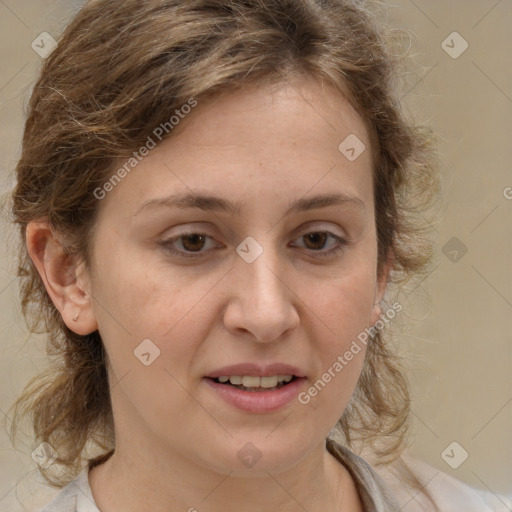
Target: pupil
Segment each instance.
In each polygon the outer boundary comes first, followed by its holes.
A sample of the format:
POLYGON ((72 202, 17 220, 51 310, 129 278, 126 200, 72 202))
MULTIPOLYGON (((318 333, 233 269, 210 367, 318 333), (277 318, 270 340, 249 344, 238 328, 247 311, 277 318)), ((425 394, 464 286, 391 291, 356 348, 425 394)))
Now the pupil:
POLYGON ((204 246, 205 240, 204 235, 193 234, 191 235, 185 235, 182 237, 183 241, 183 246, 186 250, 193 251, 200 250, 204 246), (188 243, 187 240, 192 242, 192 244, 188 243))
MULTIPOLYGON (((327 234, 325 233, 313 233, 311 234, 305 235, 306 240, 308 241, 312 241, 313 245, 318 244, 318 243, 320 239, 320 247, 312 247, 318 249, 323 247, 325 244, 327 238, 327 234)), ((305 244, 308 245, 308 243, 305 244)))

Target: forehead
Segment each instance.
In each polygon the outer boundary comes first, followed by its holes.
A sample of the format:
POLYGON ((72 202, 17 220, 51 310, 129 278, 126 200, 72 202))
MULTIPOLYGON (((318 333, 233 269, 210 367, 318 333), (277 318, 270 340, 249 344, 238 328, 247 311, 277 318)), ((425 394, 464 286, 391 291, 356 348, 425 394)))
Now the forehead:
POLYGON ((356 134, 369 145, 366 123, 345 97, 332 87, 310 78, 288 82, 282 82, 261 86, 253 86, 220 95, 199 103, 198 107, 176 132, 175 138, 195 146, 211 146, 215 143, 219 143, 219 149, 226 145, 229 150, 232 142, 236 142, 238 146, 252 147, 260 153, 274 143, 280 145, 293 142, 297 146, 309 148, 320 148, 332 143, 332 136, 337 140, 344 135, 356 134), (182 135, 187 126, 187 134, 182 135))
POLYGON ((337 184, 349 194, 368 187, 373 163, 369 138, 364 121, 348 101, 338 91, 314 81, 291 82, 261 87, 250 87, 204 100, 199 99, 195 109, 187 114, 170 136, 149 152, 100 204, 101 209, 113 204, 127 214, 157 194, 183 192, 191 193, 212 192, 239 197, 276 192, 302 196, 310 189, 316 188, 315 192, 327 192, 337 184), (352 145, 360 155, 352 161, 342 152, 352 145))

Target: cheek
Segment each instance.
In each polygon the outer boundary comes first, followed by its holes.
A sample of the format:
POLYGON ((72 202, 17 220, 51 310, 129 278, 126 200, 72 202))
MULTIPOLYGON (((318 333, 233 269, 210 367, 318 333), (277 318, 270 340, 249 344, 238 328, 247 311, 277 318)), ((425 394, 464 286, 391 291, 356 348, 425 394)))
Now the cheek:
POLYGON ((364 360, 372 307, 374 302, 375 276, 372 270, 374 265, 370 262, 352 267, 350 271, 336 278, 333 276, 324 282, 317 282, 306 295, 306 290, 300 292, 307 298, 306 319, 302 323, 309 332, 308 337, 319 363, 314 381, 304 397, 304 402, 308 401, 311 410, 322 409, 324 414, 330 415, 332 421, 336 422, 351 398, 361 372, 364 360))
POLYGON ((215 287, 218 276, 204 271, 201 278, 196 277, 190 267, 174 267, 159 256, 150 258, 148 252, 127 248, 122 251, 104 250, 104 254, 109 254, 108 261, 104 261, 99 271, 94 292, 97 297, 101 297, 102 305, 96 309, 106 325, 114 323, 114 329, 131 333, 134 338, 156 337, 160 338, 171 330, 183 320, 187 320, 204 296, 215 287))
POLYGON ((330 276, 329 278, 313 282, 305 283, 303 287, 299 284, 301 297, 305 297, 306 310, 310 311, 309 316, 314 315, 316 325, 323 328, 327 335, 320 338, 326 340, 330 346, 335 345, 342 347, 345 342, 358 334, 370 325, 371 315, 375 297, 375 275, 372 265, 365 265, 361 264, 346 271, 340 271, 338 276, 330 276))
MULTIPOLYGON (((221 284, 221 275, 204 273, 203 277, 190 278, 190 271, 180 271, 159 263, 144 263, 126 253, 122 255, 113 253, 110 261, 116 261, 115 265, 105 262, 94 291, 98 299, 97 315, 100 334, 104 342, 115 378, 120 379, 129 372, 129 380, 139 384, 130 392, 136 402, 139 391, 150 390, 154 399, 161 394, 162 403, 169 405, 169 392, 178 403, 187 396, 181 397, 179 383, 187 387, 187 379, 191 374, 191 365, 211 326, 211 298, 221 284), (149 366, 144 366, 144 362, 150 362, 149 366)), ((140 399, 144 403, 144 395, 140 399)))
POLYGON ((196 413, 197 406, 185 390, 189 387, 190 368, 198 347, 208 328, 207 322, 198 322, 197 318, 206 318, 201 309, 201 300, 216 283, 212 276, 191 283, 176 272, 164 272, 162 268, 141 265, 128 258, 114 258, 117 262, 115 266, 106 263, 94 289, 98 299, 97 308, 99 331, 107 350, 112 376, 112 400, 122 409, 132 407, 143 414, 147 421, 154 425, 162 421, 171 423, 173 412, 179 410, 184 415, 196 413))

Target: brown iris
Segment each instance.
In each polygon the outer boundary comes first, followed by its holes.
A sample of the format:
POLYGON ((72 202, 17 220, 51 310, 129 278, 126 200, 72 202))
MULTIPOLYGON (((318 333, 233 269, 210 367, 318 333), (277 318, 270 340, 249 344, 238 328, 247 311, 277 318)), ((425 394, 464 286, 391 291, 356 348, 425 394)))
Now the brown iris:
POLYGON ((184 235, 181 237, 183 246, 187 251, 197 251, 203 248, 206 239, 205 235, 195 234, 191 234, 187 235, 184 235))
POLYGON ((320 244, 320 246, 318 247, 310 247, 308 248, 316 249, 320 249, 324 247, 327 239, 328 235, 327 233, 311 233, 303 236, 306 242, 306 246, 308 246, 308 241, 313 243, 313 245, 320 244))

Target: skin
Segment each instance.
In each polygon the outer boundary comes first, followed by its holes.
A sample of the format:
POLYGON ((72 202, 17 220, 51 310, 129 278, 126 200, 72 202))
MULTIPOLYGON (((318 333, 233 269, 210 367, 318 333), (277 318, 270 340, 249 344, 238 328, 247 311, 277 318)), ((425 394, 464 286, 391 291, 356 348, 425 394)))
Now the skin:
POLYGON ((245 413, 223 402, 202 378, 216 368, 242 362, 286 362, 302 369, 308 377, 301 391, 307 390, 349 347, 358 334, 377 321, 390 266, 378 277, 370 142, 362 119, 342 96, 314 81, 304 80, 297 84, 248 88, 198 104, 177 129, 101 200, 93 239, 91 268, 64 256, 57 237, 42 220, 28 224, 27 245, 49 293, 67 325, 80 335, 99 330, 107 351, 116 436, 115 455, 88 474, 93 494, 101 512, 198 510, 204 512, 231 511, 363 510, 350 474, 325 448, 324 440, 342 414, 354 390, 361 371, 364 349, 306 406, 296 400, 277 411, 263 414, 245 413), (215 195, 239 204, 240 214, 163 206, 141 208, 148 201, 180 192, 215 195), (289 205, 300 198, 337 192, 358 198, 362 205, 346 203, 286 215, 289 205), (352 132, 366 144, 366 150, 352 163, 341 154, 337 146, 352 132), (160 349, 160 356, 148 367, 133 355, 136 348, 147 337, 160 349), (252 264, 237 255, 235 248, 250 235, 264 250, 252 264), (243 465, 236 453, 249 441, 256 446, 262 457, 251 469, 243 465), (327 232, 340 236, 349 241, 340 251, 325 257, 319 255, 338 245, 334 238, 309 241, 306 234, 327 232), (201 251, 198 258, 174 255, 161 243, 172 238, 175 250, 201 251), (208 235, 204 245, 179 236, 189 230, 208 235))

